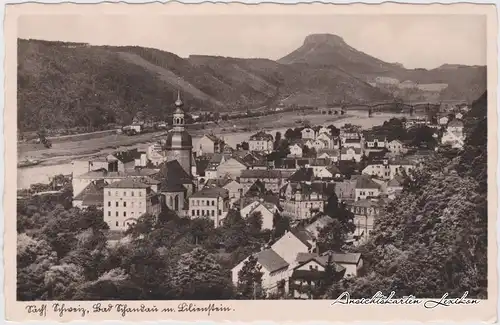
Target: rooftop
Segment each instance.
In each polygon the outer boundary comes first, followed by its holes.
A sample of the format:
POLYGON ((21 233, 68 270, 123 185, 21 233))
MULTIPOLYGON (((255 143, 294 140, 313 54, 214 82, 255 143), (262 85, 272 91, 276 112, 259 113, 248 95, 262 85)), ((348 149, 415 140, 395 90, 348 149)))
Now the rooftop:
POLYGON ((250 137, 250 140, 260 140, 273 141, 273 136, 270 134, 266 133, 262 131, 260 131, 250 137))
POLYGON ((357 176, 356 181, 356 189, 379 189, 380 187, 377 183, 372 180, 370 176, 366 175, 355 175, 357 176))
POLYGON ((139 179, 131 178, 127 178, 116 182, 114 182, 106 186, 106 188, 128 188, 126 189, 132 188, 139 189, 144 188, 142 189, 150 188, 150 185, 147 184, 143 182, 139 179))
POLYGON ((220 197, 227 198, 229 195, 228 190, 223 188, 217 187, 206 187, 201 190, 197 192, 190 196, 190 198, 216 198, 220 197))
POLYGON ((241 173, 240 178, 281 178, 282 176, 280 171, 276 170, 265 170, 255 169, 252 169, 248 170, 243 170, 241 173))
POLYGON ((270 273, 283 269, 287 268, 289 265, 285 260, 272 249, 265 249, 255 254, 259 263, 270 273))

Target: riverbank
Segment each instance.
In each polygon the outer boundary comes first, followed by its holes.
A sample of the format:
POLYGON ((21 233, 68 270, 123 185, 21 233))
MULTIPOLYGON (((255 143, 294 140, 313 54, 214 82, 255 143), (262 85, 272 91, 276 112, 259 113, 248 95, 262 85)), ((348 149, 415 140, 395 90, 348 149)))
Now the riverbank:
MULTIPOLYGON (((42 145, 30 144, 26 143, 18 144, 18 160, 23 160, 27 158, 41 161, 42 166, 59 164, 69 162, 73 160, 93 157, 107 154, 119 150, 125 150, 145 147, 165 135, 166 131, 160 131, 133 136, 129 136, 122 134, 110 134, 85 140, 71 141, 66 141, 53 144, 52 148, 46 148, 42 145)), ((245 118, 234 121, 227 121, 219 123, 214 123, 205 125, 204 129, 188 130, 193 138, 193 144, 206 133, 211 133, 222 136, 228 144, 234 147, 239 143, 246 139, 239 140, 242 134, 249 136, 259 130, 271 131, 277 128, 287 128, 301 126, 305 120, 314 125, 337 121, 348 117, 351 115, 335 116, 328 116, 316 114, 302 115, 292 112, 285 113, 268 116, 245 118), (238 137, 238 141, 233 140, 238 137)))
MULTIPOLYGON (((71 160, 86 159, 111 153, 117 150, 123 150, 146 147, 150 143, 163 136, 166 132, 160 132, 156 134, 148 134, 131 137, 124 136, 115 138, 106 137, 107 139, 96 142, 96 138, 80 143, 67 142, 67 148, 60 148, 64 143, 56 144, 54 149, 41 150, 38 157, 42 156, 43 161, 40 165, 24 168, 19 168, 17 174, 17 188, 26 188, 35 183, 47 183, 50 177, 59 174, 70 174, 72 170, 71 160), (66 155, 58 155, 54 153, 62 153, 66 155)), ((286 115, 279 118, 275 115, 275 119, 266 118, 267 120, 255 118, 243 119, 248 124, 260 123, 260 128, 274 135, 278 131, 283 134, 287 129, 300 126, 296 121, 307 119, 313 125, 323 125, 327 126, 331 124, 340 127, 347 123, 360 125, 364 130, 381 124, 393 117, 405 117, 405 114, 399 114, 383 113, 368 117, 366 112, 360 111, 352 111, 347 115, 341 116, 309 115, 286 115)), ((233 147, 249 138, 258 128, 246 132, 238 131, 247 126, 240 121, 239 126, 233 128, 227 123, 208 129, 198 130, 192 133, 194 147, 196 148, 198 140, 206 133, 212 132, 223 137, 226 142, 233 147)))

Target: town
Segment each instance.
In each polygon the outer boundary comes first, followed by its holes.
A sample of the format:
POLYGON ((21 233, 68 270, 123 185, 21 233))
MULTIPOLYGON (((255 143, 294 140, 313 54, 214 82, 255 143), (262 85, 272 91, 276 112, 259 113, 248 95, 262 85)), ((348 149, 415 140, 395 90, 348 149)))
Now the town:
MULTIPOLYGON (((363 254, 356 249, 370 238, 374 225, 388 203, 396 198, 429 156, 440 150, 462 150, 465 139, 463 116, 470 110, 466 104, 447 105, 439 109, 433 117, 411 114, 403 119, 393 118, 380 125, 366 130, 356 125, 346 124, 340 128, 330 125, 305 125, 274 134, 258 131, 233 149, 221 136, 207 132, 195 145, 185 126, 186 118, 182 96, 178 93, 172 120, 172 127, 165 137, 145 150, 119 151, 98 159, 74 160, 70 183, 73 208, 99 212, 107 227, 107 244, 116 246, 131 241, 131 236, 144 236, 144 226, 165 217, 207 221, 213 229, 233 227, 239 223, 250 225, 259 239, 258 243, 234 241, 232 250, 222 249, 221 254, 244 248, 226 267, 231 271, 227 276, 243 297, 249 299, 284 297, 299 299, 316 299, 321 287, 343 278, 355 278, 364 273, 363 254)), ((65 180, 59 180, 57 187, 61 188, 65 180)), ((203 237, 194 235, 196 244, 203 237)))

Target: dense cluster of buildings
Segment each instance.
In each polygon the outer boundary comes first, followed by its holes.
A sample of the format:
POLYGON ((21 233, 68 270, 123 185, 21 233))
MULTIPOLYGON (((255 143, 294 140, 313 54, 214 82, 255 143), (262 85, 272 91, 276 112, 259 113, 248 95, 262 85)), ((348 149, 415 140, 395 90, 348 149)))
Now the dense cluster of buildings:
MULTIPOLYGON (((73 163, 73 178, 74 206, 83 207, 93 206, 103 210, 104 219, 112 230, 123 231, 137 222, 138 218, 145 214, 157 216, 166 208, 182 217, 195 218, 208 218, 219 228, 230 209, 237 209, 244 219, 258 212, 262 216, 262 229, 272 229, 275 215, 287 216, 293 225, 302 225, 300 229, 288 232, 269 247, 265 247, 254 256, 263 269, 265 289, 283 289, 281 283, 289 283, 285 289, 300 297, 300 290, 296 290, 306 279, 309 270, 324 272, 327 260, 332 259, 340 276, 356 275, 363 263, 360 254, 318 251, 316 241, 320 228, 328 224, 330 216, 318 217, 325 209, 330 198, 335 195, 354 215, 356 228, 347 242, 357 246, 369 237, 376 219, 382 213, 384 205, 400 193, 412 170, 418 167, 429 152, 408 146, 402 139, 388 139, 384 136, 350 126, 341 127, 340 134, 333 134, 328 127, 306 127, 301 130, 301 138, 290 143, 288 156, 280 159, 267 159, 273 151, 274 137, 261 130, 249 138, 249 150, 235 149, 227 145, 224 140, 213 134, 204 135, 194 148, 190 134, 186 131, 183 104, 179 96, 175 104, 176 108, 173 117, 173 127, 162 141, 151 145, 145 152, 135 150, 111 154, 103 158, 73 163), (314 157, 305 157, 303 152, 312 149, 316 152, 314 157)), ((463 145, 464 136, 461 116, 457 114, 453 119, 440 119, 441 142, 456 147, 463 145)), ((233 269, 233 280, 243 265, 243 261, 233 269)))

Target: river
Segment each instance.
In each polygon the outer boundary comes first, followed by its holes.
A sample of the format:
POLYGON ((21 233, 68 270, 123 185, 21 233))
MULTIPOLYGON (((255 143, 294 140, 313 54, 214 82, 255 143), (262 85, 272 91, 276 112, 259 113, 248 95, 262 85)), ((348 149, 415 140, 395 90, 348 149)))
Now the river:
MULTIPOLYGON (((17 188, 29 188, 31 184, 40 183, 48 183, 50 177, 59 174, 71 174, 72 170, 72 163, 65 162, 51 165, 40 165, 18 169, 17 172, 17 188)), ((337 127, 340 127, 347 123, 359 125, 364 129, 368 129, 374 126, 383 124, 383 122, 393 117, 403 117, 407 114, 385 113, 376 114, 369 118, 367 116, 367 111, 363 112, 348 112, 351 116, 332 122, 324 123, 327 125, 333 124, 337 127)), ((248 138, 256 131, 250 132, 229 133, 223 134, 224 139, 230 146, 234 147, 243 141, 248 141, 248 138)), ((279 131, 284 134, 288 127, 272 129, 265 131, 274 134, 279 131)), ((193 137, 194 148, 201 137, 193 137)), ((104 153, 110 150, 109 149, 100 151, 104 153)), ((143 144, 138 147, 147 146, 143 144)), ((296 124, 289 127, 296 127, 296 124)))

